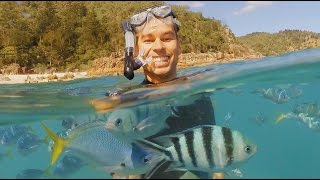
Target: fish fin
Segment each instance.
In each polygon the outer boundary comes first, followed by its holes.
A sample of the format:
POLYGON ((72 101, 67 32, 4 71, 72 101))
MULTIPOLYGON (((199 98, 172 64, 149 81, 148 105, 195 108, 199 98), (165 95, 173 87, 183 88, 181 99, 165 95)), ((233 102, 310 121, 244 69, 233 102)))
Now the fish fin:
POLYGON ((184 173, 179 179, 201 179, 199 176, 190 171, 188 171, 184 173))
POLYGON ((214 172, 210 173, 212 174, 212 179, 225 179, 225 176, 226 174, 229 178, 229 173, 222 171, 224 172, 214 172))
POLYGON ((44 129, 48 135, 54 142, 54 144, 52 152, 50 165, 53 165, 59 157, 61 154, 63 150, 68 143, 68 141, 58 136, 52 131, 42 122, 41 123, 41 124, 44 129))
POLYGON ((178 111, 177 108, 169 104, 168 105, 170 108, 171 112, 173 116, 179 118, 180 116, 178 111))
POLYGON ((174 146, 173 145, 173 143, 171 139, 174 138, 182 138, 180 137, 184 136, 184 134, 168 134, 170 135, 165 135, 156 137, 151 140, 153 141, 161 146, 166 147, 174 146))
POLYGON ((43 172, 44 175, 48 177, 51 177, 56 175, 52 174, 50 170, 51 166, 48 166, 43 172))
POLYGON ((135 139, 134 143, 143 147, 147 149, 151 149, 155 150, 159 152, 163 152, 167 153, 166 152, 171 154, 169 150, 166 149, 166 147, 164 147, 156 143, 154 143, 148 140, 144 139, 135 139))
POLYGON ((175 163, 171 163, 169 166, 164 172, 177 171, 189 171, 187 169, 181 166, 177 166, 175 163))
POLYGON ((146 128, 154 126, 158 124, 160 124, 154 119, 158 117, 157 113, 156 115, 150 116, 144 119, 140 122, 139 121, 138 125, 134 128, 139 131, 142 131, 146 128))
POLYGON ((121 176, 121 175, 114 172, 120 169, 120 167, 116 165, 113 166, 110 166, 96 167, 96 169, 104 171, 108 173, 110 173, 111 176, 116 175, 121 176))
POLYGON ((285 114, 281 113, 283 114, 278 115, 275 121, 274 120, 274 124, 277 124, 285 119, 286 119, 287 115, 286 117, 286 114, 285 114))
POLYGON ((145 174, 144 178, 147 179, 151 179, 152 175, 157 172, 158 169, 167 162, 164 158, 163 160, 162 160, 157 164, 155 164, 157 165, 150 170, 150 171, 145 174))
POLYGON ((159 136, 161 137, 156 137, 152 139, 155 143, 159 144, 160 146, 167 147, 173 146, 173 144, 171 140, 170 141, 170 136, 159 136))

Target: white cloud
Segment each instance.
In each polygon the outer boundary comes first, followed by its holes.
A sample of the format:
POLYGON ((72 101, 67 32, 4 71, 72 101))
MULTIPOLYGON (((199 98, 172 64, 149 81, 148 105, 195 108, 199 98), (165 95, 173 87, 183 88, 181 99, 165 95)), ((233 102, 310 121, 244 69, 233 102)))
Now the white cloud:
POLYGON ((192 8, 197 8, 202 7, 206 4, 204 2, 198 1, 181 1, 183 2, 180 1, 176 4, 181 5, 186 5, 192 8))
POLYGON ((272 1, 247 1, 246 4, 246 6, 237 11, 234 12, 235 15, 238 15, 247 13, 255 11, 257 8, 265 6, 269 6, 272 5, 272 1))

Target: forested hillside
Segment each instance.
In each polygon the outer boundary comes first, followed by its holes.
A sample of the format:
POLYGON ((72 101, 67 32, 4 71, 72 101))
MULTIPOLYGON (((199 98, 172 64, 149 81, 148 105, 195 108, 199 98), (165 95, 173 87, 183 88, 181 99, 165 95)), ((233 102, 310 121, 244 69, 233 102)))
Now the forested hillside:
POLYGON ((285 30, 274 34, 262 32, 257 32, 253 33, 240 37, 239 36, 239 41, 249 46, 254 50, 263 54, 264 56, 277 55, 288 52, 305 49, 310 48, 320 47, 320 34, 312 32, 299 30, 285 30))
MULTIPOLYGON (((32 69, 35 73, 51 68, 61 71, 68 71, 76 69, 85 70, 89 67, 96 58, 110 57, 118 58, 123 56, 124 42, 124 36, 121 27, 121 22, 137 11, 155 4, 165 4, 159 1, 153 2, 142 1, 138 2, 127 1, 125 2, 119 2, 99 1, 95 2, 67 1, 13 1, 9 2, 0 2, 0 67, 4 68, 11 64, 14 64, 24 68, 24 70, 32 69)), ((229 28, 220 21, 213 18, 204 18, 201 13, 192 12, 185 6, 172 6, 175 11, 182 26, 179 32, 183 53, 228 53, 235 56, 253 53, 252 50, 239 42, 229 28)))

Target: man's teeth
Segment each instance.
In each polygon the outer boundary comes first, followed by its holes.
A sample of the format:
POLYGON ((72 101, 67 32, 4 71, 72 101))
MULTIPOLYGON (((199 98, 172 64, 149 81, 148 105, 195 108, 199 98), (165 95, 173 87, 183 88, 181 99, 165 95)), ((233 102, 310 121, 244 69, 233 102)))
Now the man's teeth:
POLYGON ((168 59, 168 57, 157 57, 152 59, 156 62, 167 61, 168 59))

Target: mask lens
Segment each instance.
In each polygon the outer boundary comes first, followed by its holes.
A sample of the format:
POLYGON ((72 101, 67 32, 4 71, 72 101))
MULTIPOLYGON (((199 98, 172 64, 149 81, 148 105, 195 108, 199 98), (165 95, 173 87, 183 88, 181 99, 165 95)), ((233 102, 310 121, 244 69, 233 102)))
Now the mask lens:
POLYGON ((145 12, 142 12, 132 16, 130 19, 130 24, 133 25, 138 26, 142 24, 146 21, 146 16, 147 18, 148 11, 143 11, 145 12))
POLYGON ((164 18, 164 17, 168 16, 171 12, 171 8, 168 6, 159 6, 161 7, 156 7, 152 9, 152 12, 155 16, 164 18))

